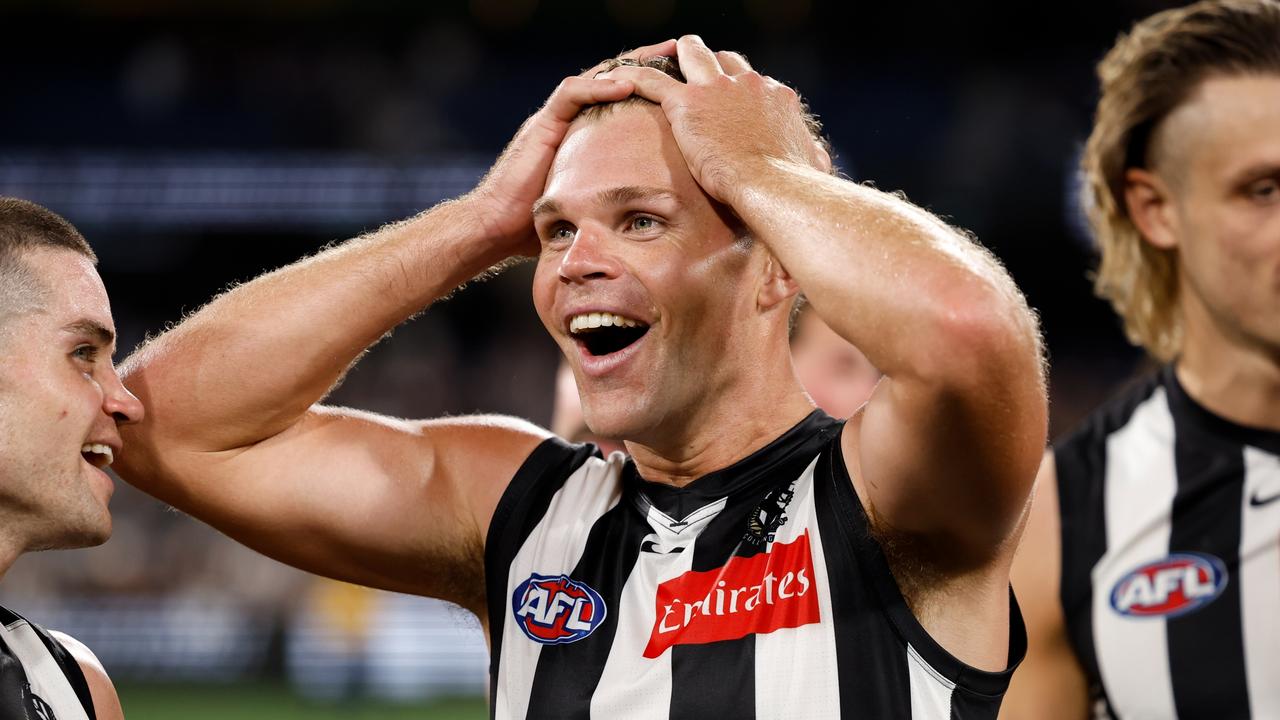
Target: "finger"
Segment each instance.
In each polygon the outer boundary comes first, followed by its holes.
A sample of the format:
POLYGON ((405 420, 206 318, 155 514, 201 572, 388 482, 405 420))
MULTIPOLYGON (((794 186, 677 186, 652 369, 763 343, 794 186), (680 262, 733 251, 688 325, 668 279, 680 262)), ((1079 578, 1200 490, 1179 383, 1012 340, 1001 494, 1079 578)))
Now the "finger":
POLYGON ((685 84, 654 68, 630 66, 622 66, 601 74, 598 78, 625 81, 633 87, 633 94, 654 102, 660 104, 673 93, 679 91, 685 84))
POLYGON ((625 52, 615 58, 610 58, 602 61, 581 73, 580 77, 594 77, 598 74, 616 66, 616 59, 627 59, 642 62, 650 58, 664 56, 675 57, 677 40, 672 39, 655 44, 641 47, 625 52))
POLYGON ((669 39, 659 43, 634 49, 623 54, 619 57, 642 61, 652 57, 664 56, 673 57, 677 54, 677 41, 673 39, 669 39))
POLYGON ((687 35, 680 38, 677 44, 677 54, 681 70, 689 83, 709 83, 717 76, 723 73, 715 55, 697 35, 687 35))
POLYGON ((564 79, 552 94, 544 107, 544 111, 557 120, 567 123, 573 119, 583 107, 594 104, 618 101, 632 94, 634 87, 628 78, 592 78, 576 76, 564 79))
POLYGON ((726 74, 732 75, 736 75, 752 71, 752 68, 746 58, 742 54, 732 51, 717 51, 715 56, 720 66, 726 74))

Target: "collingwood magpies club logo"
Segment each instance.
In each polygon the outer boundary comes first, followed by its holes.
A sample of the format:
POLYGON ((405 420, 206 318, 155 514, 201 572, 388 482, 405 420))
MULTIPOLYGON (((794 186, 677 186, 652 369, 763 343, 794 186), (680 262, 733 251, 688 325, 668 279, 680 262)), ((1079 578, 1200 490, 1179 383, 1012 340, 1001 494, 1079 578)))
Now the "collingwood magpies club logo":
POLYGON ((795 494, 795 481, 784 487, 776 488, 765 495, 760 504, 750 513, 744 541, 756 547, 763 547, 774 540, 776 531, 787 521, 786 509, 795 494))
POLYGON ((27 710, 30 718, 34 720, 57 720, 57 717, 52 708, 44 700, 34 693, 29 683, 26 683, 24 689, 26 698, 27 710))

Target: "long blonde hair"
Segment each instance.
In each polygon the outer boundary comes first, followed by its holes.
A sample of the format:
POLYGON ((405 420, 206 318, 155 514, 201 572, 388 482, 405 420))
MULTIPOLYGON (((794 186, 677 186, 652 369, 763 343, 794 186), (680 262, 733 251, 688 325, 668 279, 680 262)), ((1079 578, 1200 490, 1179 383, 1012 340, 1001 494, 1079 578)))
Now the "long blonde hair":
POLYGON ((1124 197, 1126 169, 1148 166, 1150 140, 1158 124, 1187 99, 1208 76, 1280 72, 1280 3, 1275 0, 1208 0, 1182 8, 1161 12, 1137 23, 1129 34, 1121 36, 1096 69, 1102 87, 1093 127, 1081 162, 1086 185, 1084 197, 1089 222, 1101 251, 1101 262, 1095 277, 1095 293, 1109 301, 1123 320, 1128 338, 1162 361, 1171 360, 1181 350, 1182 334, 1179 306, 1176 250, 1162 250, 1143 240, 1128 213, 1124 197))

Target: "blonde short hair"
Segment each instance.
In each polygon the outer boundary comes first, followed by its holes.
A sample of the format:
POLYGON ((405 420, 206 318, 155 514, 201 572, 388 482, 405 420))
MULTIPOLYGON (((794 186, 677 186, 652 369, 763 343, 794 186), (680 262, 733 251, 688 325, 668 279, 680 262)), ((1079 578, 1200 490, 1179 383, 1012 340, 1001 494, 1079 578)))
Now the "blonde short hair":
POLYGON ((1101 251, 1101 262, 1095 278, 1095 293, 1109 301, 1123 320, 1128 338, 1164 362, 1172 359, 1181 351, 1182 331, 1179 313, 1177 258, 1175 250, 1164 250, 1144 241, 1129 215, 1124 197, 1126 169, 1149 166, 1151 138, 1160 122, 1189 98, 1202 82, 1212 76, 1280 72, 1280 3, 1275 0, 1208 0, 1182 8, 1160 12, 1137 23, 1129 34, 1121 36, 1096 69, 1102 87, 1093 127, 1081 162, 1086 184, 1084 202, 1090 224, 1101 251))

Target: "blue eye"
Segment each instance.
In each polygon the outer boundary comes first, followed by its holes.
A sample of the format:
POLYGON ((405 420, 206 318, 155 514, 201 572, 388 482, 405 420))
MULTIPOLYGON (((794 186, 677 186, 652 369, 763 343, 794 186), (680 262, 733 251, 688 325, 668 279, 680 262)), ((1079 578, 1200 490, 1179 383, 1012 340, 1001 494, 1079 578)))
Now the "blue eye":
POLYGON ((631 229, 643 232, 655 229, 658 225, 658 221, 651 217, 642 215, 632 218, 630 225, 631 229))
POLYGON ((72 354, 76 359, 91 363, 96 361, 98 354, 98 348, 91 345, 80 345, 73 350, 72 354))

